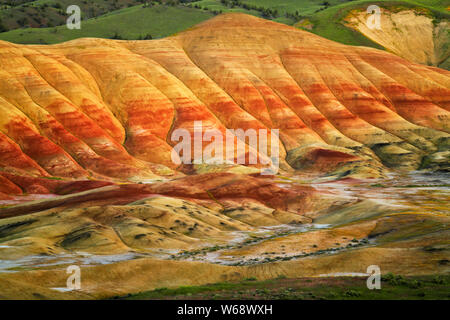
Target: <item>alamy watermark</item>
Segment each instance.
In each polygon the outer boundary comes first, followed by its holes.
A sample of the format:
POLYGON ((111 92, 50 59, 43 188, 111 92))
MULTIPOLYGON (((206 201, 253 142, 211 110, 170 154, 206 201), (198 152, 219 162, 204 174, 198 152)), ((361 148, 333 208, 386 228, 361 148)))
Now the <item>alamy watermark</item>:
POLYGON ((81 10, 79 6, 77 5, 69 5, 71 6, 67 7, 66 13, 70 15, 66 20, 66 24, 67 28, 71 30, 76 29, 81 29, 81 10))
POLYGON ((257 130, 253 129, 226 129, 225 133, 217 129, 211 129, 203 130, 202 121, 194 121, 192 131, 184 128, 178 128, 173 131, 171 135, 171 142, 179 142, 172 148, 171 158, 174 164, 178 165, 183 164, 213 164, 217 165, 224 164, 260 165, 262 167, 261 174, 266 175, 277 174, 279 167, 279 129, 261 129, 257 130))
POLYGON ((79 266, 75 265, 71 265, 66 269, 66 273, 71 275, 67 278, 66 285, 67 289, 70 290, 80 290, 81 288, 81 270, 79 266))
POLYGON ((375 5, 370 5, 367 9, 367 13, 372 15, 367 18, 366 25, 370 30, 381 30, 381 10, 379 6, 375 5))
POLYGON ((379 266, 377 265, 370 265, 367 269, 366 273, 370 275, 369 276, 366 282, 368 290, 372 290, 377 289, 381 289, 381 270, 379 266))

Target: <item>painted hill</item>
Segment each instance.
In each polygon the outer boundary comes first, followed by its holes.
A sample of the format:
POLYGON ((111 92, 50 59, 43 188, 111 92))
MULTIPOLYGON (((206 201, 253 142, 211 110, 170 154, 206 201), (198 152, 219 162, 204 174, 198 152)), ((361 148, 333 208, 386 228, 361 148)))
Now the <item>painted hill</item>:
POLYGON ((152 179, 183 170, 171 162, 171 133, 178 128, 192 129, 193 120, 201 120, 206 128, 224 129, 280 129, 282 170, 299 169, 377 177, 387 167, 411 170, 426 167, 448 168, 448 157, 450 93, 450 72, 413 63, 380 50, 342 45, 295 28, 243 14, 225 14, 207 21, 187 31, 165 39, 145 41, 124 41, 97 39, 81 39, 50 46, 32 46, 0 42, 0 161, 5 181, 3 191, 14 190, 11 175, 23 175, 82 179, 91 178, 130 180, 152 179))
MULTIPOLYGON (((243 14, 225 14, 170 38, 147 41, 82 39, 51 46, 32 46, 0 42, 0 261, 0 296, 6 298, 107 298, 155 289, 254 279, 313 277, 320 280, 339 274, 367 273, 367 266, 378 265, 384 273, 407 275, 442 275, 448 273, 449 178, 445 172, 408 172, 419 168, 449 170, 449 72, 408 61, 376 49, 339 44, 298 29, 243 14), (177 166, 172 160, 172 132, 184 128, 192 134, 194 121, 201 121, 205 129, 279 129, 281 175, 258 175, 260 166, 198 164, 177 166), (82 267, 82 290, 67 291, 66 266, 76 264, 82 267)), ((246 148, 245 156, 262 151, 246 148)), ((237 150, 230 157, 242 155, 237 150)))

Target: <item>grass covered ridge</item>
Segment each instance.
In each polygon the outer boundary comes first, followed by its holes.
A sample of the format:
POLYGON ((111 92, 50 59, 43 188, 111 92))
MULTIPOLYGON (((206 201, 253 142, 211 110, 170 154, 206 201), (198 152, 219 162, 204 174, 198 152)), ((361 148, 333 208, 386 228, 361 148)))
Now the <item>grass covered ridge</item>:
POLYGON ((450 281, 450 275, 406 277, 392 274, 382 275, 381 290, 368 290, 366 283, 367 279, 363 277, 337 277, 289 279, 282 277, 265 281, 259 281, 253 277, 240 282, 228 282, 197 286, 188 286, 170 289, 162 288, 123 297, 115 297, 115 299, 129 299, 133 300, 160 299, 217 299, 224 300, 243 299, 258 300, 273 299, 306 300, 358 300, 365 299, 370 300, 374 299, 381 300, 399 300, 433 299, 446 300, 450 299, 450 293, 448 289, 450 281))
POLYGON ((45 0, 15 2, 14 6, 8 5, 11 1, 0 0, 0 39, 16 43, 33 44, 52 44, 83 37, 113 38, 134 40, 165 37, 181 31, 221 13, 232 12, 241 12, 283 23, 300 27, 326 38, 346 44, 368 46, 382 48, 358 32, 344 26, 342 21, 352 9, 365 8, 369 5, 376 4, 382 7, 413 8, 426 8, 435 19, 450 19, 450 15, 447 10, 448 0, 400 0, 396 1, 384 0, 375 1, 369 0, 350 1, 346 0, 278 0, 164 0, 152 1, 142 5, 142 0, 121 0, 113 1, 93 0, 63 0, 59 1, 45 0), (64 9, 72 3, 81 6, 83 22, 81 30, 68 30, 64 24, 67 17, 64 9), (301 23, 308 20, 307 24, 301 23))
POLYGON ((196 24, 213 17, 213 14, 186 7, 176 7, 161 5, 156 5, 149 7, 145 7, 140 5, 112 12, 97 18, 90 19, 82 22, 82 28, 79 30, 69 30, 65 25, 51 28, 35 28, 19 29, 0 34, 0 39, 12 42, 26 43, 29 44, 34 43, 49 44, 62 42, 84 37, 132 39, 149 38, 149 34, 152 38, 160 38, 186 29, 196 24))

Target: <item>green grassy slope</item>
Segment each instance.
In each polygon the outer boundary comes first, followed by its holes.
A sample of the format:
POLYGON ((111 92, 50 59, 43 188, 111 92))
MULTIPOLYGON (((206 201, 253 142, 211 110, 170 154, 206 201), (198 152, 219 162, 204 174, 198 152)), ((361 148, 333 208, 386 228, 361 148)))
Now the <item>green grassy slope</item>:
POLYGON ((428 299, 441 300, 446 300, 450 299, 448 288, 450 279, 449 275, 405 277, 399 275, 387 274, 382 276, 381 290, 368 290, 365 277, 345 277, 289 279, 281 278, 264 281, 257 281, 257 279, 248 279, 241 282, 229 282, 198 286, 189 286, 171 289, 163 288, 124 297, 114 297, 118 299, 138 300, 159 299, 191 299, 208 300, 212 299, 229 300, 254 300, 278 299, 289 300, 418 300, 428 299))
POLYGON ((177 7, 158 5, 144 8, 141 5, 115 11, 97 18, 93 18, 82 22, 82 28, 79 30, 68 30, 65 25, 52 28, 37 28, 19 29, 0 34, 0 39, 12 42, 23 43, 57 43, 83 37, 89 37, 112 38, 117 35, 124 39, 138 39, 149 34, 154 38, 164 37, 186 29, 200 22, 210 18, 214 15, 209 12, 183 7, 177 7))
POLYGON ((267 0, 244 0, 241 2, 248 4, 265 7, 277 9, 281 14, 290 13, 295 13, 297 10, 301 16, 309 16, 315 13, 316 11, 326 7, 326 5, 322 5, 326 2, 328 2, 330 6, 333 6, 349 2, 346 0, 326 0, 328 1, 320 0, 281 0, 277 1, 267 0))
POLYGON ((69 5, 78 5, 81 10, 83 20, 99 16, 120 9, 140 4, 141 0, 116 0, 112 1, 98 0, 38 0, 34 1, 24 0, 19 1, 11 0, 0 0, 0 19, 4 28, 8 30, 12 30, 24 27, 51 27, 64 24, 67 18, 66 9, 69 5))

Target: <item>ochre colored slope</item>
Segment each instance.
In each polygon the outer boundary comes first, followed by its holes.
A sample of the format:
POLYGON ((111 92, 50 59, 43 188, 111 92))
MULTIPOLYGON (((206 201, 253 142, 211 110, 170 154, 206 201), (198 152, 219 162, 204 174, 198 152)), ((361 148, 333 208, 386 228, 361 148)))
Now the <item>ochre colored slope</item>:
MULTIPOLYGON (((12 174, 74 178, 96 177, 126 180, 150 179, 178 168, 171 160, 171 151, 176 142, 170 140, 172 131, 182 127, 193 133, 193 121, 202 121, 203 129, 216 129, 223 133, 227 129, 280 129, 280 154, 282 168, 329 170, 348 167, 369 168, 366 173, 374 177, 383 166, 410 169, 418 169, 426 156, 428 166, 436 158, 448 157, 450 90, 450 72, 413 63, 388 53, 370 48, 345 46, 297 29, 243 14, 226 14, 207 21, 187 31, 166 39, 146 41, 119 41, 100 39, 81 39, 51 46, 29 46, 0 42, 0 167, 12 174)), ((13 194, 19 192, 13 182, 7 182, 0 192, 13 194)), ((259 151, 247 149, 248 153, 259 151)))
POLYGON ((399 56, 418 63, 436 66, 444 65, 449 58, 449 54, 448 47, 450 39, 448 35, 448 30, 450 26, 448 19, 434 20, 427 10, 413 9, 402 8, 398 11, 399 8, 393 11, 382 8, 380 16, 380 28, 369 29, 367 22, 370 15, 365 8, 360 10, 352 10, 345 19, 346 25, 360 32, 373 41, 381 45, 391 52, 395 53, 399 56))

